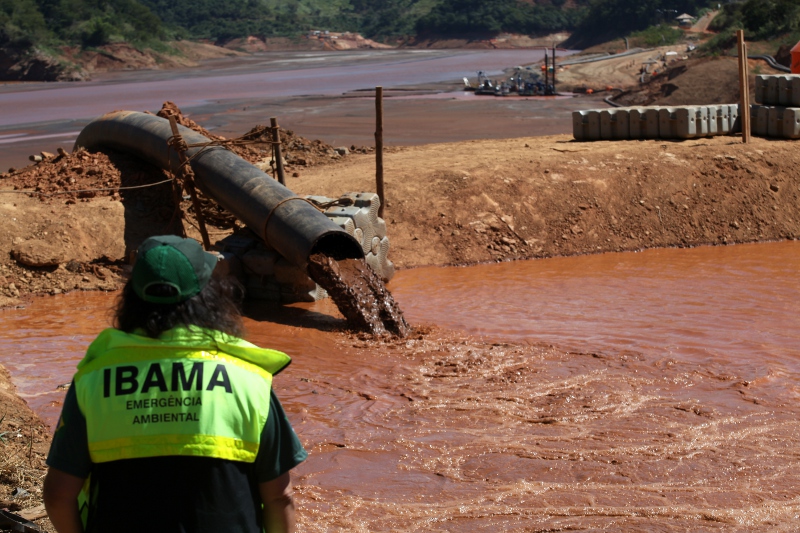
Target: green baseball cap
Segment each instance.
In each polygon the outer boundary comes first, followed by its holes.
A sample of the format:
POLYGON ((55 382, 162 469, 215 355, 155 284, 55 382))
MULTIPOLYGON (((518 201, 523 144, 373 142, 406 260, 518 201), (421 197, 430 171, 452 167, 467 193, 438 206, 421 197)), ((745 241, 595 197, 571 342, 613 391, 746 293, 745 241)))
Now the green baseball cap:
POLYGON ((151 303, 168 304, 182 302, 198 294, 207 284, 217 263, 217 257, 205 251, 196 240, 172 235, 150 237, 143 242, 139 248, 131 279, 134 291, 142 299, 151 303), (169 286, 176 290, 173 294, 166 294, 162 291, 152 291, 155 287, 169 286))

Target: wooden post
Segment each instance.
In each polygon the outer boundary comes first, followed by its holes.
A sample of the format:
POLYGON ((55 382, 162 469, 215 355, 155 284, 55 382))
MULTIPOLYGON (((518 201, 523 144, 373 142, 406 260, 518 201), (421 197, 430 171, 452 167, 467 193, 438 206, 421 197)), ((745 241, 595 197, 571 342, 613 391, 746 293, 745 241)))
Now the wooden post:
POLYGON ((743 143, 750 143, 751 133, 749 86, 749 80, 747 58, 747 46, 744 40, 744 30, 737 30, 738 55, 740 84, 740 120, 742 132, 742 139, 743 143))
POLYGON ((277 177, 280 184, 285 186, 285 179, 279 131, 276 117, 270 119, 272 130, 273 147, 274 161, 275 161, 277 177))
POLYGON ((548 50, 545 46, 544 51, 545 77, 545 81, 544 94, 547 95, 549 94, 549 55, 548 50))
POLYGON ((383 88, 377 85, 375 102, 376 112, 376 129, 375 133, 376 149, 376 183, 377 191, 380 201, 380 205, 378 213, 379 217, 383 218, 385 205, 384 182, 383 147, 383 104, 382 100, 383 94, 383 88))
MULTIPOLYGON (((211 245, 205 224, 203 214, 195 190, 193 178, 193 172, 187 161, 188 161, 185 151, 181 150, 178 153, 181 164, 181 174, 183 181, 183 185, 189 193, 195 212, 204 247, 207 251, 211 249, 211 245)), ((173 136, 176 137, 180 136, 175 115, 169 115, 169 121, 173 136)))

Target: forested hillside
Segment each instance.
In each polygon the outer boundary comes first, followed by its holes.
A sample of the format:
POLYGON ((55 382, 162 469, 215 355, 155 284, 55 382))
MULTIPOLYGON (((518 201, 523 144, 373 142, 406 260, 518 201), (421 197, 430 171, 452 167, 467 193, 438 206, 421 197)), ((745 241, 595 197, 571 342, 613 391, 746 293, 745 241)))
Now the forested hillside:
POLYGON ((742 3, 726 4, 711 24, 709 29, 719 33, 715 38, 715 46, 722 48, 731 46, 735 38, 734 31, 743 28, 747 39, 776 41, 790 47, 800 40, 800 0, 748 0, 742 3))
MULTIPOLYGON (((564 46, 581 48, 645 31, 663 36, 662 28, 653 33, 653 26, 674 24, 677 14, 688 13, 697 16, 707 9, 717 7, 719 0, 289 0, 0 0, 0 78, 4 69, 14 68, 21 56, 57 57, 66 45, 90 51, 113 43, 129 43, 139 49, 149 48, 158 52, 169 52, 168 41, 179 39, 202 39, 219 44, 244 36, 298 38, 310 30, 351 31, 379 41, 396 42, 397 38, 417 37, 423 39, 485 39, 503 32, 535 36, 568 30, 573 36, 564 46)), ((742 2, 722 1, 722 9, 710 28, 720 32, 719 40, 724 41, 735 29, 744 28, 749 38, 772 39, 782 35, 795 40, 800 30, 800 0, 747 0, 742 2)))
POLYGON ((567 7, 564 0, 539 4, 504 0, 441 0, 428 14, 420 18, 416 23, 416 32, 425 35, 450 36, 482 36, 506 32, 532 35, 574 29, 584 18, 589 0, 577 0, 572 7, 567 7))
POLYGON ((90 47, 118 41, 147 44, 174 38, 203 38, 218 42, 249 35, 264 36, 297 36, 310 29, 359 32, 369 38, 380 39, 420 34, 453 37, 489 36, 502 32, 536 34, 577 29, 588 31, 597 28, 627 31, 644 27, 658 18, 653 11, 658 9, 691 10, 703 2, 693 0, 483 0, 302 0, 0 0, 0 39, 21 44, 32 43, 44 46, 67 43, 90 47), (618 19, 613 14, 618 12, 624 15, 618 19))
MULTIPOLYGON (((677 16, 684 13, 696 16, 701 9, 717 5, 718 1, 697 0, 591 0, 589 7, 571 39, 565 45, 569 47, 583 48, 613 39, 623 37, 646 28, 664 23, 674 24, 677 16)), ((766 0, 753 0, 763 2, 766 0)))

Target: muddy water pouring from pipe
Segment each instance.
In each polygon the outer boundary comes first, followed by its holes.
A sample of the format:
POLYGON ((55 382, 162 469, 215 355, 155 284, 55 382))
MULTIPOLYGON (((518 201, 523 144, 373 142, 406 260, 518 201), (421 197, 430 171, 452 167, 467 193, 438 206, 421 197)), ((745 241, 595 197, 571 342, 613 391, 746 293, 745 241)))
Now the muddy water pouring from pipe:
POLYGON ((375 334, 390 333, 404 338, 410 329, 398 305, 381 280, 363 259, 345 259, 338 261, 322 253, 312 255, 309 259, 308 271, 311 278, 325 288, 351 327, 375 334))

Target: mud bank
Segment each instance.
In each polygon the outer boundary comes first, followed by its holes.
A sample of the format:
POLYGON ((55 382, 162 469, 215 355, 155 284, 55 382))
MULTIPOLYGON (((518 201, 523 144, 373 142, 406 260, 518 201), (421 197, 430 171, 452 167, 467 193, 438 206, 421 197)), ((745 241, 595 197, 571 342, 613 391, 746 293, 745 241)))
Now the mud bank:
POLYGON ((6 509, 34 522, 45 531, 55 531, 47 518, 43 507, 41 488, 46 469, 45 461, 51 439, 49 428, 28 406, 24 400, 20 399, 6 369, 0 364, 0 508, 6 509))
MULTIPOLYGON (((800 238, 798 154, 795 142, 755 139, 747 146, 736 137, 720 137, 679 142, 646 141, 578 143, 566 135, 392 148, 385 156, 387 202, 385 216, 392 241, 391 258, 400 269, 429 265, 455 265, 666 247, 687 247, 800 238)), ((154 193, 118 194, 115 186, 166 179, 163 173, 101 154, 85 154, 65 183, 57 168, 23 181, 20 174, 0 177, 0 306, 18 305, 26 296, 92 289, 112 290, 118 287, 125 269, 126 243, 134 232, 168 223, 174 209, 155 201, 154 193), (107 189, 96 193, 52 194, 67 189, 107 189), (114 162, 127 170, 120 174, 114 162)), ((289 170, 287 185, 296 193, 335 196, 346 192, 374 190, 374 155, 367 153, 329 154, 321 143, 321 157, 297 156, 289 170)), ((212 228, 212 239, 221 239, 232 230, 222 216, 212 228)), ((182 223, 188 234, 199 237, 190 217, 182 223)), ((312 144, 302 142, 298 153, 314 154, 312 144)))

